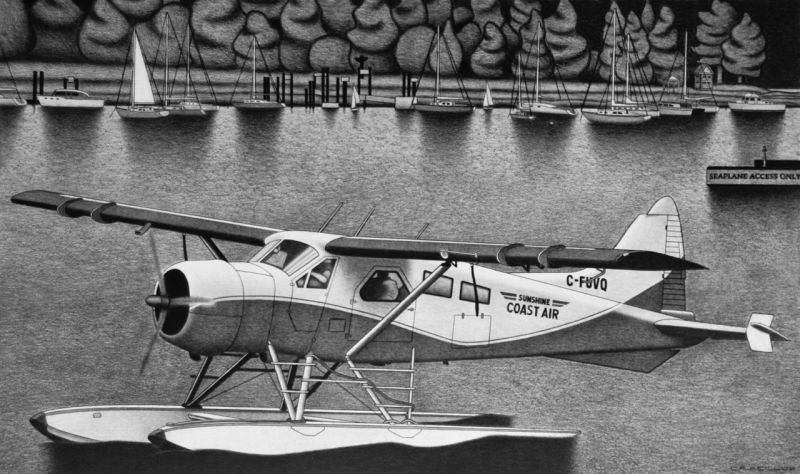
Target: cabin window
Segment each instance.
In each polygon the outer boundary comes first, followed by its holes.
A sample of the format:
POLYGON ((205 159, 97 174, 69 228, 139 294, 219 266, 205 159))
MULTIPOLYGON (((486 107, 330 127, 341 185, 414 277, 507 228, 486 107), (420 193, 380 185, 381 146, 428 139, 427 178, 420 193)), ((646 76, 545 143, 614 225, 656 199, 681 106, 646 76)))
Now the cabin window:
POLYGON ((373 301, 398 302, 404 299, 410 293, 397 271, 378 270, 373 273, 362 287, 359 294, 363 301, 373 301))
MULTIPOLYGON (((449 298, 452 296, 453 280, 452 278, 441 276, 424 292, 425 294, 449 298)), ((428 278, 432 273, 428 271, 423 271, 423 279, 428 278)))
POLYGON ((306 288, 324 289, 328 287, 331 275, 332 275, 336 259, 332 258, 329 258, 324 260, 309 272, 306 288))
POLYGON ((304 288, 306 283, 306 278, 307 280, 308 275, 304 275, 304 276, 296 280, 295 283, 298 288, 304 288))
POLYGON ((478 302, 482 304, 489 304, 490 300, 490 289, 479 285, 474 285, 468 282, 462 282, 460 290, 460 299, 466 301, 475 302, 476 290, 477 288, 477 294, 478 302))
POLYGON ((265 255, 261 260, 261 262, 272 266, 282 270, 289 274, 292 273, 305 264, 317 257, 318 253, 313 248, 306 244, 301 242, 290 240, 283 240, 265 255))

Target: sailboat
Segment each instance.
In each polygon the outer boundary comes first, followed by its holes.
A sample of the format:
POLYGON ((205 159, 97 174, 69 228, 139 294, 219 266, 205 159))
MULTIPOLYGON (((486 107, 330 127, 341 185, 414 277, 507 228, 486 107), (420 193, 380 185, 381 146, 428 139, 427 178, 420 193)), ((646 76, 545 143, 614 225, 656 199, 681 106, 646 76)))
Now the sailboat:
POLYGON ((582 109, 583 114, 591 123, 622 125, 632 125, 644 123, 652 118, 647 109, 630 99, 630 37, 626 35, 626 51, 625 86, 624 99, 622 103, 616 102, 616 51, 617 47, 616 36, 616 21, 614 22, 611 73, 611 101, 606 107, 582 109))
POLYGON ((202 104, 197 95, 191 77, 191 59, 190 55, 191 47, 191 31, 188 24, 184 38, 187 44, 185 49, 186 53, 186 63, 184 75, 184 96, 167 96, 165 107, 169 112, 171 116, 190 116, 194 117, 203 116, 219 110, 219 106, 215 104, 202 104), (195 95, 190 95, 191 91, 195 95))
MULTIPOLYGON (((693 102, 688 99, 687 88, 687 65, 688 43, 688 31, 685 32, 684 51, 684 58, 682 84, 682 90, 681 99, 677 101, 661 101, 658 103, 660 114, 664 116, 691 116, 696 108, 693 102)), ((698 110, 702 110, 700 107, 698 110)))
POLYGON ((494 108, 493 97, 492 99, 491 91, 489 87, 488 80, 486 84, 482 107, 485 110, 490 110, 494 108))
MULTIPOLYGON (((530 102, 523 102, 522 97, 522 83, 523 79, 522 72, 522 65, 521 56, 518 52, 517 65, 517 77, 515 82, 517 86, 516 95, 516 101, 514 101, 512 96, 512 105, 509 114, 512 119, 526 120, 530 120, 534 119, 534 115, 531 106, 530 102)), ((527 91, 527 84, 526 86, 526 93, 527 91)))
POLYGON ((422 112, 456 114, 469 114, 474 111, 474 107, 469 99, 468 94, 463 94, 462 97, 450 97, 440 96, 440 55, 441 57, 440 46, 441 41, 440 34, 440 28, 437 24, 436 39, 437 57, 436 68, 435 90, 433 99, 427 103, 420 101, 414 105, 415 110, 422 112))
POLYGON ((352 88, 351 100, 351 104, 350 107, 352 112, 358 112, 359 108, 360 101, 360 97, 357 89, 355 85, 353 85, 352 88))
POLYGON ((537 30, 536 34, 537 42, 536 71, 534 90, 534 101, 529 106, 531 112, 535 115, 566 116, 575 116, 577 112, 571 107, 564 107, 541 101, 540 76, 540 61, 541 31, 541 21, 537 25, 537 30))
MULTIPOLYGON (((18 89, 9 63, 5 58, 5 62, 13 87, 4 87, 0 86, 0 107, 17 107, 26 105, 27 103, 21 96, 18 89)), ((6 58, 4 50, 0 47, 0 55, 6 58)))
MULTIPOLYGON (((269 100, 262 98, 257 98, 256 93, 256 55, 257 45, 255 36, 251 39, 252 59, 251 89, 249 98, 237 101, 232 101, 232 105, 238 109, 247 110, 279 110, 286 107, 283 102, 269 100)), ((277 99, 278 93, 277 84, 275 88, 277 99)), ((272 83, 271 74, 268 80, 272 83)))
POLYGON ((133 62, 130 95, 130 105, 126 106, 117 106, 116 110, 120 117, 128 119, 148 119, 167 117, 170 113, 162 107, 156 105, 150 80, 151 80, 142 52, 138 37, 135 29, 134 29, 131 42, 133 47, 133 62))

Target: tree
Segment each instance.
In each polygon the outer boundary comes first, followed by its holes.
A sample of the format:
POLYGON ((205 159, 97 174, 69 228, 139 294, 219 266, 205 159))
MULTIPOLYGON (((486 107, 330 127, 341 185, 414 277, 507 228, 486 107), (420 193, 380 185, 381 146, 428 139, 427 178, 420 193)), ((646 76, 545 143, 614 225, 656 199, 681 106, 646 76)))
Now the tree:
POLYGON ((570 0, 561 0, 554 15, 544 19, 546 41, 562 79, 574 79, 581 75, 586 69, 589 62, 589 53, 586 40, 576 32, 577 15, 570 0))
POLYGON ((502 76, 504 71, 504 65, 507 59, 506 44, 506 40, 499 26, 491 22, 485 24, 483 39, 475 52, 471 55, 470 62, 470 66, 474 74, 480 77, 487 78, 497 78, 502 76))
POLYGON ((535 75, 537 66, 537 58, 539 67, 539 78, 551 77, 553 67, 545 39, 545 32, 539 11, 533 9, 529 21, 521 28, 520 33, 522 44, 519 58, 514 58, 515 63, 521 61, 523 73, 526 77, 535 75), (537 41, 539 44, 537 49, 537 41))
POLYGON ((650 44, 647 37, 647 32, 643 29, 640 21, 635 12, 631 11, 628 16, 624 32, 629 41, 625 47, 629 49, 623 56, 621 61, 617 62, 618 69, 617 70, 618 77, 624 78, 625 74, 626 63, 630 61, 629 77, 631 83, 646 84, 652 80, 653 74, 653 68, 647 58, 650 51, 650 44))
POLYGON ((749 14, 745 13, 741 21, 731 32, 731 36, 722 46, 723 55, 722 64, 725 70, 738 76, 738 82, 742 82, 744 77, 760 77, 760 69, 766 58, 765 50, 766 42, 757 23, 753 22, 749 14))
POLYGON ((658 20, 648 36, 651 45, 651 49, 648 58, 653 67, 654 73, 654 80, 659 84, 666 84, 670 76, 679 74, 683 78, 683 71, 682 71, 684 60, 683 54, 678 51, 677 40, 677 32, 674 26, 675 15, 671 9, 665 5, 660 11, 658 20))
POLYGON ((646 0, 641 15, 640 15, 642 27, 649 33, 654 29, 656 23, 656 19, 654 15, 654 11, 650 0, 646 0))
POLYGON ((616 2, 612 0, 611 4, 608 11, 605 16, 605 25, 603 30, 604 44, 599 57, 599 62, 596 67, 598 76, 603 80, 608 81, 611 79, 611 72, 612 54, 614 51, 618 59, 623 55, 624 35, 624 18, 616 2), (613 41, 616 35, 616 43, 613 41))
POLYGON ((722 58, 722 50, 721 45, 729 38, 731 28, 736 24, 737 12, 729 3, 721 0, 713 0, 710 12, 698 12, 701 23, 697 28, 696 37, 700 44, 692 49, 700 57, 699 62, 714 67, 717 72, 717 82, 722 82, 722 70, 720 66, 722 58))

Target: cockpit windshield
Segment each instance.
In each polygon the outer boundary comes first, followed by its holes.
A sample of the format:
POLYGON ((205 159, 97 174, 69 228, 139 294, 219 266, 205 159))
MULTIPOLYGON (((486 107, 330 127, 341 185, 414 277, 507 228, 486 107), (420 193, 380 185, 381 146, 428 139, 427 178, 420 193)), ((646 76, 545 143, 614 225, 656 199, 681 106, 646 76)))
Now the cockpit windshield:
POLYGON ((268 252, 260 261, 267 264, 282 270, 288 274, 292 273, 299 268, 314 259, 319 255, 317 251, 310 246, 304 243, 292 240, 283 240, 268 252))

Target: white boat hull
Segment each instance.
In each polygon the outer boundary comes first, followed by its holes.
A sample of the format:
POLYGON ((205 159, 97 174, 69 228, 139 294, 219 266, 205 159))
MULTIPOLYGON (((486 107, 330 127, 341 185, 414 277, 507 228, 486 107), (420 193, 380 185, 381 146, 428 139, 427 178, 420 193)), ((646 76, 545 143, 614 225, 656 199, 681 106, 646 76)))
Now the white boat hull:
POLYGON ((161 108, 155 107, 118 107, 116 110, 120 117, 127 119, 156 119, 168 116, 170 112, 161 108))
POLYGON ((415 110, 425 113, 448 114, 470 114, 474 112, 474 107, 470 105, 448 105, 426 104, 417 103, 414 107, 415 110))
POLYGON ((775 104, 771 103, 757 104, 753 104, 732 102, 727 104, 732 112, 751 113, 784 113, 786 108, 785 104, 775 104))
POLYGON ((236 101, 231 104, 236 108, 243 110, 279 110, 285 108, 285 104, 280 102, 254 99, 252 100, 236 101))
POLYGON ((525 438, 532 439, 573 439, 578 433, 574 431, 531 430, 507 428, 406 424, 341 423, 315 422, 209 421, 167 426, 153 432, 148 438, 155 445, 162 448, 173 448, 178 447, 191 450, 222 450, 251 455, 281 455, 386 444, 395 444, 420 448, 433 448, 453 445, 493 437, 525 438))
MULTIPOLYGON (((119 406, 93 406, 56 409, 38 413, 29 420, 39 432, 54 440, 81 443, 112 442, 124 442, 147 443, 149 433, 168 424, 192 422, 198 420, 256 420, 277 422, 286 421, 287 413, 274 408, 222 407, 208 407, 189 409, 177 406, 139 405, 123 405, 119 406)), ((362 410, 332 410, 310 409, 305 412, 308 420, 336 420, 354 422, 367 422, 376 420, 374 412, 362 410)), ((507 424, 506 418, 491 415, 415 412, 415 419, 421 423, 435 423, 462 422, 484 418, 503 418, 504 423, 494 420, 496 424, 507 424)))
POLYGON ((509 114, 512 119, 521 120, 525 120, 530 121, 535 119, 535 115, 528 109, 520 109, 512 108, 509 114))
POLYGON ((18 107, 28 105, 24 99, 18 98, 0 97, 0 107, 18 107))
POLYGON ((414 97, 405 97, 399 96, 394 98, 394 106, 396 110, 411 110, 414 108, 416 101, 414 97))
POLYGON ((693 110, 700 113, 713 114, 718 112, 720 108, 719 106, 713 105, 699 105, 693 107, 693 110))
POLYGON ((651 116, 643 112, 635 112, 613 113, 604 110, 592 109, 584 109, 582 112, 583 116, 592 123, 615 125, 633 125, 645 123, 651 119, 651 116))
POLYGON ((48 108, 60 108, 83 109, 102 109, 105 103, 105 99, 71 99, 55 96, 39 96, 38 101, 40 106, 48 108))
POLYGON ((660 116, 677 117, 690 117, 693 112, 693 107, 677 107, 663 106, 659 108, 660 116))
POLYGON ((534 115, 557 116, 575 116, 576 112, 570 108, 561 107, 554 105, 550 104, 538 103, 533 103, 529 106, 531 110, 534 115))

